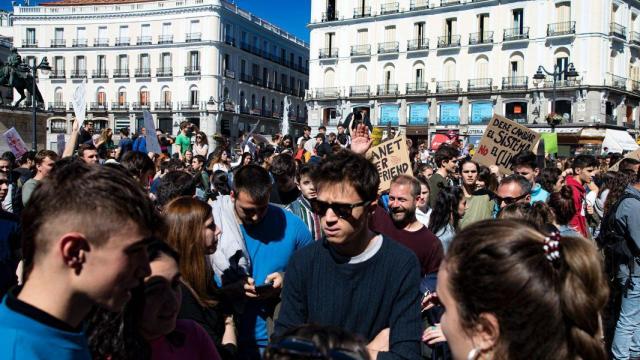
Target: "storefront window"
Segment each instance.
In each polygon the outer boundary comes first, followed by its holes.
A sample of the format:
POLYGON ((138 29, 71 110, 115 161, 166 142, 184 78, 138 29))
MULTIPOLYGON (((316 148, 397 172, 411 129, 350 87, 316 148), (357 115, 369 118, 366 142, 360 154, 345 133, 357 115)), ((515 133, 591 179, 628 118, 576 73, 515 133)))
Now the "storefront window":
POLYGON ((471 124, 477 125, 480 124, 488 124, 493 116, 493 103, 490 101, 479 101, 471 103, 471 124))
POLYGON ((456 102, 457 103, 444 103, 440 104, 439 124, 444 125, 459 125, 460 121, 460 104, 456 102))
POLYGON ((425 103, 417 103, 413 104, 410 104, 409 107, 408 125, 427 125, 429 117, 429 104, 425 103))
POLYGON ((380 118, 379 125, 383 126, 386 125, 396 126, 399 124, 398 119, 398 114, 399 106, 394 104, 395 105, 380 105, 380 118))

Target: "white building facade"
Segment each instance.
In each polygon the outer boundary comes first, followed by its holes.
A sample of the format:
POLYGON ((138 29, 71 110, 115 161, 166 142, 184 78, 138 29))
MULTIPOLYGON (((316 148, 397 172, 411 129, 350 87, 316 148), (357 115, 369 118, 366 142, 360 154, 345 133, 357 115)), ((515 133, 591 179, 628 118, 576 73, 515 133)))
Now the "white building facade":
POLYGON ((433 138, 436 133, 458 131, 476 143, 494 112, 534 127, 546 124, 546 116, 553 111, 554 76, 535 82, 533 78, 541 64, 551 73, 554 69, 567 70, 572 62, 579 76, 574 80, 562 75, 555 77, 555 112, 565 117, 562 124, 574 128, 606 126, 636 129, 638 125, 640 93, 640 1, 611 0, 312 0, 310 62, 311 76, 307 100, 311 126, 335 126, 353 111, 364 111, 373 125, 403 127, 409 135, 433 138))
POLYGON ((135 132, 143 125, 143 109, 153 113, 156 127, 175 135, 181 122, 186 120, 195 124, 210 137, 216 133, 234 137, 257 126, 256 132, 270 134, 280 131, 286 95, 292 101, 288 111, 292 132, 298 132, 307 123, 303 96, 308 82, 308 44, 285 31, 223 0, 131 1, 64 0, 38 6, 15 6, 12 19, 14 43, 22 57, 31 64, 37 64, 46 56, 53 70, 47 75, 38 74, 38 85, 46 103, 46 109, 55 114, 48 121, 48 148, 55 149, 57 134, 69 134, 73 112, 71 102, 75 88, 84 80, 87 84, 87 119, 92 119, 98 129, 109 127, 115 130, 126 127, 135 132))

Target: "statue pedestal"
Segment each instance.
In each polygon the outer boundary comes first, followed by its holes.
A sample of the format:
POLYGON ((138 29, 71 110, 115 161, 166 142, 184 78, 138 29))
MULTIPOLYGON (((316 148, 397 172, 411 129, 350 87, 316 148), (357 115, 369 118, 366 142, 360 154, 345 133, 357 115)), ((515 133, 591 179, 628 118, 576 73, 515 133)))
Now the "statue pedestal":
MULTIPOLYGON (((15 108, 8 106, 0 106, 0 134, 14 126, 26 144, 28 149, 32 149, 32 129, 33 117, 32 109, 28 108, 15 108)), ((47 128, 47 120, 52 114, 38 110, 36 124, 37 128, 37 138, 38 150, 45 149, 46 134, 47 128)), ((0 152, 10 151, 4 139, 0 138, 0 152)))

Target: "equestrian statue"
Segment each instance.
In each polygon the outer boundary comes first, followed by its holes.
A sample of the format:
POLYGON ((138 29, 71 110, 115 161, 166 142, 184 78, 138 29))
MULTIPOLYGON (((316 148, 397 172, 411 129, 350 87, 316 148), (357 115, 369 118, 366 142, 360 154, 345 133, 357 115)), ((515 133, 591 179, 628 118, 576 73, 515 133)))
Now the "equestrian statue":
MULTIPOLYGON (((26 98, 25 89, 33 97, 31 93, 35 87, 35 93, 36 101, 41 104, 45 104, 37 85, 34 86, 35 79, 29 69, 28 65, 23 62, 15 47, 11 48, 11 54, 8 58, 6 63, 0 62, 0 86, 8 86, 11 90, 15 89, 20 94, 20 98, 14 105, 16 108, 26 98)), ((0 92, 0 104, 4 104, 4 100, 0 92)))

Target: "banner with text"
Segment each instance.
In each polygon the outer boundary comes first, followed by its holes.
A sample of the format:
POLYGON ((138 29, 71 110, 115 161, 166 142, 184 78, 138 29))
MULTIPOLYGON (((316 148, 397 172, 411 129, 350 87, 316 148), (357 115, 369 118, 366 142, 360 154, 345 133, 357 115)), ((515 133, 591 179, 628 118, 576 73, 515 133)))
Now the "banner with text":
POLYGON ((485 166, 498 165, 503 174, 511 174, 511 161, 514 155, 525 150, 530 150, 535 152, 533 148, 539 139, 540 134, 500 115, 494 115, 486 129, 478 147, 473 157, 473 160, 485 166))
POLYGON ((405 135, 401 135, 372 148, 367 152, 367 156, 373 163, 378 171, 380 179, 379 193, 390 189, 391 180, 398 175, 402 174, 413 175, 405 135))

